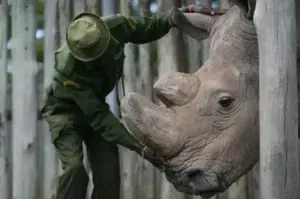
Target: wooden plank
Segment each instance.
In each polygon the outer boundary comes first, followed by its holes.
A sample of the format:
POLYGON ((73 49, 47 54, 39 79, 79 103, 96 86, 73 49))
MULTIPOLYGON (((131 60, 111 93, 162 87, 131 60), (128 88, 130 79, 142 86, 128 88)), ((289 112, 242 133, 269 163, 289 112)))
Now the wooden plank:
MULTIPOLYGON (((217 195, 217 198, 220 199, 229 199, 228 196, 228 190, 224 192, 217 195)), ((230 189, 230 188, 229 187, 229 189, 230 189)))
POLYGON ((37 123, 37 108, 36 79, 37 71, 35 37, 36 33, 35 12, 35 1, 31 0, 20 0, 16 1, 12 1, 12 21, 13 25, 12 34, 12 49, 13 71, 13 125, 13 199, 32 199, 37 197, 37 153, 36 149, 37 123))
MULTIPOLYGON (((119 109, 116 97, 116 88, 114 88, 106 97, 106 101, 109 105, 110 107, 110 109, 114 115, 118 117, 119 115, 119 109)), ((103 0, 101 6, 102 4, 101 9, 102 7, 101 13, 103 16, 112 15, 116 13, 115 8, 115 6, 116 0, 112 0, 106 1, 108 0, 103 0)))
POLYGON ((0 25, 1 29, 0 34, 0 177, 0 198, 10 198, 10 180, 11 176, 9 172, 9 167, 11 167, 9 160, 9 146, 10 148, 9 141, 10 141, 7 126, 6 110, 7 108, 7 44, 8 34, 7 36, 8 30, 8 8, 6 0, 0 0, 0 25))
POLYGON ((63 44, 65 41, 65 37, 67 28, 72 18, 71 11, 72 11, 71 6, 71 0, 58 0, 58 4, 59 22, 59 35, 60 33, 59 41, 60 41, 59 45, 63 44))
MULTIPOLYGON (((152 74, 153 67, 151 64, 151 59, 150 55, 151 51, 151 46, 148 42, 147 44, 139 45, 139 59, 140 75, 138 83, 141 84, 139 92, 143 94, 146 97, 151 100, 153 97, 152 89, 153 85, 153 72, 152 74)), ((138 198, 151 199, 155 198, 155 169, 152 164, 148 161, 138 156, 138 163, 139 173, 137 173, 138 181, 137 194, 138 192, 138 198)), ((140 0, 140 12, 141 16, 148 16, 150 13, 150 0, 140 0)))
MULTIPOLYGON (((45 90, 50 86, 55 63, 54 54, 58 46, 58 33, 57 14, 56 16, 57 10, 57 6, 58 0, 45 0, 45 12, 44 19, 45 21, 44 25, 45 29, 44 46, 44 88, 45 90)), ((54 146, 53 146, 50 133, 48 124, 43 120, 43 153, 44 157, 43 166, 43 198, 54 198, 56 194, 56 181, 58 173, 58 159, 56 155, 54 146)))
MULTIPOLYGON (((296 5, 296 11, 297 9, 296 16, 296 21, 297 25, 296 23, 297 29, 297 44, 298 50, 297 48, 298 54, 298 58, 300 58, 300 11, 299 13, 300 5, 300 1, 295 1, 296 5)), ((299 62, 298 65, 300 64, 299 62)))
POLYGON ((73 17, 74 17, 81 13, 86 11, 86 4, 85 0, 73 0, 73 17))
POLYGON ((254 22, 257 29, 260 55, 259 60, 260 72, 259 70, 260 86, 259 90, 260 98, 260 191, 260 198, 267 199, 293 199, 300 198, 299 179, 298 142, 298 109, 296 59, 297 48, 296 39, 296 17, 295 0, 287 0, 283 1, 279 0, 270 1, 264 0, 257 0, 256 9, 254 16, 254 22))
POLYGON ((100 15, 101 11, 101 6, 102 8, 101 1, 102 0, 86 0, 86 6, 87 6, 86 8, 88 12, 90 12, 100 15))
POLYGON ((202 63, 201 57, 202 49, 202 44, 201 46, 202 41, 200 41, 188 36, 185 37, 186 41, 188 48, 187 47, 188 53, 188 71, 189 73, 193 73, 195 72, 201 67, 202 63))
POLYGON ((259 190, 260 185, 259 178, 260 178, 259 171, 259 163, 257 163, 248 174, 248 198, 251 199, 259 199, 260 195, 259 190))
POLYGON ((220 7, 223 9, 228 9, 230 6, 229 0, 220 0, 220 7))
MULTIPOLYGON (((298 108, 299 110, 300 99, 300 91, 299 93, 300 87, 300 11, 299 13, 300 7, 300 1, 295 1, 296 7, 296 19, 297 37, 297 78, 298 102, 298 108)), ((298 139, 298 155, 299 159, 297 160, 300 160, 300 139, 298 139)), ((298 129, 298 135, 300 138, 300 133, 298 129)), ((299 114, 298 116, 298 122, 299 120, 299 114)), ((300 162, 299 164, 299 170, 300 168, 300 162)), ((299 126, 299 123, 298 124, 299 126)))
POLYGON ((246 199, 248 198, 248 194, 247 189, 248 189, 247 184, 247 174, 246 174, 239 179, 233 184, 232 185, 228 191, 228 198, 231 199, 246 199))
MULTIPOLYGON (((120 156, 121 178, 121 199, 137 199, 137 192, 136 188, 138 184, 138 180, 136 179, 136 175, 138 167, 137 162, 139 158, 137 154, 123 147, 119 146, 120 156)), ((137 78, 135 73, 136 69, 135 57, 134 50, 135 44, 127 43, 124 50, 125 52, 126 58, 124 61, 124 73, 125 93, 133 92, 137 90, 136 85, 136 80, 137 78)), ((122 0, 120 3, 121 13, 126 16, 130 15, 129 4, 129 0, 122 0)), ((120 91, 120 100, 123 95, 122 91, 120 91)), ((120 84, 119 83, 119 88, 122 88, 120 84)))
MULTIPOLYGON (((210 42, 210 38, 209 38, 202 40, 202 51, 201 55, 202 61, 202 65, 206 62, 209 56, 210 42)), ((201 0, 201 4, 207 6, 211 7, 211 1, 209 0, 201 0)), ((223 0, 223 2, 225 1, 227 0, 223 0)))

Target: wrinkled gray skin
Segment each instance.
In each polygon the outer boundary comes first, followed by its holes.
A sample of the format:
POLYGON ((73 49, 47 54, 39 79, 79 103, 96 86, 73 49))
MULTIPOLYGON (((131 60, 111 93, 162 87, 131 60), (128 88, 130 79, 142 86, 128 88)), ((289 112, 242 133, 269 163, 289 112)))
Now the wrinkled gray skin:
POLYGON ((203 39, 210 36, 210 56, 206 63, 194 74, 188 74, 176 72, 164 74, 154 85, 154 89, 159 99, 163 102, 165 106, 159 106, 154 104, 148 99, 136 93, 129 93, 122 101, 122 116, 125 124, 128 128, 140 141, 160 154, 167 160, 169 167, 164 174, 177 190, 191 194, 209 197, 224 191, 239 178, 253 167, 259 158, 259 130, 258 93, 259 89, 258 68, 258 44, 253 21, 246 18, 246 10, 234 4, 224 15, 211 17, 206 15, 196 14, 185 14, 189 21, 200 29, 198 37, 203 39))

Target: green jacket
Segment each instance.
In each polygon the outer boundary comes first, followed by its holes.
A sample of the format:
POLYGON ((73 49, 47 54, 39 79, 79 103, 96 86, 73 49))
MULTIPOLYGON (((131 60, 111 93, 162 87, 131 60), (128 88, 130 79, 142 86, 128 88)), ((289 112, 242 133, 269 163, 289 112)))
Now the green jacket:
MULTIPOLYGON (((121 15, 116 15, 103 18, 110 29, 112 37, 108 48, 104 54, 96 61, 85 63, 75 59, 71 54, 66 44, 62 45, 57 51, 55 55, 55 71, 54 80, 52 84, 53 96, 58 99, 63 100, 67 102, 74 101, 75 103, 84 114, 89 121, 94 130, 103 129, 103 136, 107 141, 121 143, 126 146, 126 139, 129 139, 127 130, 111 112, 108 105, 105 102, 105 98, 113 89, 123 73, 124 49, 125 44, 129 42, 137 44, 141 44, 150 42, 159 39, 168 33, 171 27, 169 21, 169 13, 150 17, 125 17, 121 15)), ((65 112, 72 112, 73 108, 65 112)))

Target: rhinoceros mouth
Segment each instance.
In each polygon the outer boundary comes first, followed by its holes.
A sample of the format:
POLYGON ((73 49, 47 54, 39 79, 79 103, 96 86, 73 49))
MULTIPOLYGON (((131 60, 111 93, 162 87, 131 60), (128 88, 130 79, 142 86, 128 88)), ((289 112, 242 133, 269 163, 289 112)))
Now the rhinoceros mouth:
POLYGON ((205 171, 198 169, 189 169, 189 170, 182 173, 180 173, 172 171, 172 168, 169 168, 169 169, 165 171, 166 178, 167 178, 169 182, 171 182, 178 191, 184 192, 193 195, 199 195, 203 197, 208 198, 223 191, 227 188, 227 184, 223 179, 219 177, 217 173, 211 170, 207 170, 205 171))

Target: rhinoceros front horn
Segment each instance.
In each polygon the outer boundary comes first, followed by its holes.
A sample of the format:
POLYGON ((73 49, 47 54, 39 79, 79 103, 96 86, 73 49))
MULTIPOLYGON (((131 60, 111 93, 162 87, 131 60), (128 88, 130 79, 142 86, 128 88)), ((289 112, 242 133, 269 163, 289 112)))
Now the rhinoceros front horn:
POLYGON ((158 80, 154 87, 157 95, 167 107, 161 107, 153 103, 149 100, 137 93, 129 93, 123 98, 121 103, 122 113, 122 119, 125 125, 135 137, 143 143, 157 152, 161 155, 169 158, 177 154, 181 149, 184 143, 181 139, 183 135, 182 128, 179 123, 180 119, 177 118, 180 116, 175 108, 168 108, 171 106, 181 106, 192 100, 197 94, 200 83, 197 77, 189 74, 176 72, 172 73, 167 73, 158 80))
POLYGON ((154 104, 150 101, 144 97, 136 93, 128 93, 122 100, 121 105, 122 115, 122 119, 125 125, 129 130, 138 140, 161 155, 165 157, 169 157, 173 156, 180 150, 178 146, 176 146, 178 142, 178 130, 175 125, 176 117, 175 112, 167 108, 160 107, 154 104))

